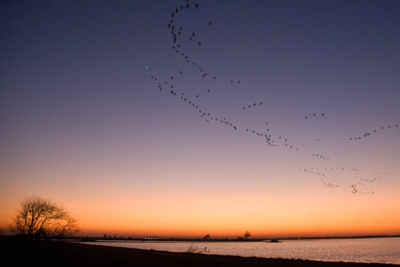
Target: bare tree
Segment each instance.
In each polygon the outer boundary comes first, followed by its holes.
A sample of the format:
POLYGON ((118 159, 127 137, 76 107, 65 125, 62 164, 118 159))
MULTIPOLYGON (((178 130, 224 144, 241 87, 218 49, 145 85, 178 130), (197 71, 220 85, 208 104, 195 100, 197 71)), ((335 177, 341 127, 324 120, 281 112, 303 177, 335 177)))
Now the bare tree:
POLYGON ((36 196, 28 197, 21 201, 15 215, 12 219, 12 223, 10 225, 10 230, 14 233, 31 237, 42 237, 46 236, 65 237, 70 236, 79 231, 78 223, 76 219, 64 208, 53 201, 36 196))
POLYGON ((247 230, 244 234, 244 239, 246 239, 247 240, 250 236, 251 238, 251 233, 248 231, 247 230))

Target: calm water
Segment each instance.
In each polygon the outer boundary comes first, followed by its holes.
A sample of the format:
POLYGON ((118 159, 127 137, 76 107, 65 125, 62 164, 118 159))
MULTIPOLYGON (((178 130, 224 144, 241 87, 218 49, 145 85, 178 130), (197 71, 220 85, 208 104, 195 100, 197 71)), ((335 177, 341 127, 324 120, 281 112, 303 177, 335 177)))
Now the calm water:
POLYGON ((255 242, 188 242, 132 241, 121 242, 111 241, 86 242, 86 244, 132 248, 176 252, 187 252, 191 245, 197 250, 201 250, 207 247, 208 254, 229 255, 233 255, 249 257, 251 256, 269 258, 304 259, 322 261, 343 261, 347 262, 378 263, 383 263, 400 264, 400 238, 373 238, 369 239, 341 239, 333 240, 285 241, 277 243, 255 242))

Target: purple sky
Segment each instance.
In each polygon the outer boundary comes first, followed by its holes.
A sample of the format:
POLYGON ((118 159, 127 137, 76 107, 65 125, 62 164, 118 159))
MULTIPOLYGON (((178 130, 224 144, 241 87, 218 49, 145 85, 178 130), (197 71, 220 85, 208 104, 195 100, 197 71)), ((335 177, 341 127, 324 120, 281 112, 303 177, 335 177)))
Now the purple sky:
MULTIPOLYGON (((114 231, 121 229, 132 234, 187 235, 208 230, 216 235, 224 229, 222 222, 232 222, 227 234, 248 230, 266 236, 271 228, 275 234, 306 233, 322 234, 335 232, 333 224, 358 221, 366 224, 364 233, 399 233, 400 211, 393 203, 399 203, 400 171, 400 91, 400 1, 394 1, 156 1, 1 1, 0 74, 0 202, 5 203, 0 214, 0 226, 7 224, 19 200, 29 195, 49 197, 76 211, 83 225, 83 230, 114 231), (380 214, 372 224, 364 213, 367 209, 380 214), (234 215, 242 204, 247 219, 238 219, 234 215), (283 224, 285 220, 302 222, 310 227, 283 224), (309 214, 320 214, 322 222, 309 221, 309 214), (175 43, 168 24, 174 27, 175 43), (265 140, 271 134, 269 146, 265 140)), ((359 227, 355 224, 336 232, 346 233, 359 227)))

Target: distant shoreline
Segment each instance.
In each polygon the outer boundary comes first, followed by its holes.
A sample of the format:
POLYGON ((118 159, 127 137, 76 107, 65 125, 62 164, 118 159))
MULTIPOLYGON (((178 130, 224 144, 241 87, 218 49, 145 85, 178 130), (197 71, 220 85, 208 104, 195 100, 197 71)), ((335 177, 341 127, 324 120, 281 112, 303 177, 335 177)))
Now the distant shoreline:
POLYGON ((291 266, 298 267, 312 266, 319 267, 362 266, 398 266, 393 264, 333 262, 325 262, 306 260, 282 259, 231 256, 213 255, 208 255, 193 253, 180 253, 150 250, 145 250, 126 248, 120 248, 104 246, 98 246, 78 243, 57 241, 40 241, 32 242, 22 241, 11 238, 0 238, 0 250, 3 255, 0 260, 3 266, 71 266, 75 267, 80 266, 96 266, 100 267, 105 266, 112 266, 116 267, 125 266, 175 266, 173 267, 188 266, 194 267, 201 266, 219 267, 242 266, 268 266, 273 267, 278 266, 287 267, 291 266))
POLYGON ((278 238, 251 238, 246 240, 244 239, 237 239, 231 238, 227 239, 223 238, 212 238, 208 239, 200 238, 164 238, 162 237, 154 239, 136 238, 128 238, 124 237, 110 238, 97 237, 93 236, 79 237, 72 238, 71 240, 79 240, 82 242, 89 241, 87 242, 104 241, 139 241, 150 242, 159 241, 163 241, 194 242, 267 242, 272 240, 283 241, 304 240, 302 241, 313 240, 324 240, 347 239, 358 239, 381 238, 393 238, 400 237, 400 235, 376 235, 372 236, 349 236, 329 237, 331 236, 323 237, 300 237, 278 238))

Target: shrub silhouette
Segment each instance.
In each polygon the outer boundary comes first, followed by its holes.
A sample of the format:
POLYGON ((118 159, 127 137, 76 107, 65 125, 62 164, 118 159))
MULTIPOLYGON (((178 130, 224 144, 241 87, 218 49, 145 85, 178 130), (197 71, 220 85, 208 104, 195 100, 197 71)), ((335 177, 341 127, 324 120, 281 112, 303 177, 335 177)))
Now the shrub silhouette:
POLYGON ((79 232, 78 222, 72 215, 61 206, 50 200, 36 196, 26 197, 23 201, 21 201, 15 215, 12 219, 12 223, 10 225, 11 232, 19 235, 26 236, 32 239, 36 238, 51 237, 67 237, 79 232))

